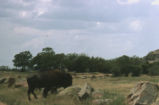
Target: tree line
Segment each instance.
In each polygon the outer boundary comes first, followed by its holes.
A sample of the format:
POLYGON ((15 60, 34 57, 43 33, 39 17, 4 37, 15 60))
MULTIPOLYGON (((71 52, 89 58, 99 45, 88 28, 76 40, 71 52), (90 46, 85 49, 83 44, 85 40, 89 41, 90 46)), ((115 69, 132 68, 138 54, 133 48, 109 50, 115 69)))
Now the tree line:
MULTIPOLYGON (((140 76, 141 74, 145 74, 156 75, 156 67, 157 69, 159 68, 159 63, 149 64, 146 60, 146 59, 135 56, 131 57, 124 55, 120 57, 114 59, 108 60, 104 59, 100 57, 93 57, 88 56, 85 54, 79 54, 73 53, 69 54, 59 53, 56 54, 54 50, 50 47, 45 47, 47 48, 43 48, 41 52, 40 52, 35 56, 33 57, 30 51, 24 51, 19 53, 15 55, 13 60, 14 66, 22 71, 31 70, 37 70, 41 71, 57 69, 63 70, 67 70, 73 72, 94 72, 109 73, 114 75, 112 76, 130 76, 128 75, 135 76, 140 76)), ((159 74, 159 70, 158 70, 158 74, 159 74)))

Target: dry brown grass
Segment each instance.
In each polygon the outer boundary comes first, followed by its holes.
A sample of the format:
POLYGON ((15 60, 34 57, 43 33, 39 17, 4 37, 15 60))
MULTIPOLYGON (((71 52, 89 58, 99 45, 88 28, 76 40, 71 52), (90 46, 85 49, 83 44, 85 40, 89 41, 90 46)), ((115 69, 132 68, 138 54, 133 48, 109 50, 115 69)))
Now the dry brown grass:
POLYGON ((73 85, 76 85, 83 86, 85 83, 86 82, 90 83, 95 89, 99 89, 104 90, 114 91, 124 95, 125 96, 127 96, 129 93, 131 88, 133 88, 138 82, 143 81, 147 81, 156 82, 156 84, 159 80, 159 77, 157 76, 152 77, 144 75, 140 77, 115 77, 105 76, 105 74, 99 73, 94 74, 88 73, 84 74, 77 74, 78 78, 75 77, 73 83, 73 85), (97 77, 94 79, 89 78, 93 75, 94 75, 97 77), (87 77, 86 79, 82 79, 83 76, 87 77))

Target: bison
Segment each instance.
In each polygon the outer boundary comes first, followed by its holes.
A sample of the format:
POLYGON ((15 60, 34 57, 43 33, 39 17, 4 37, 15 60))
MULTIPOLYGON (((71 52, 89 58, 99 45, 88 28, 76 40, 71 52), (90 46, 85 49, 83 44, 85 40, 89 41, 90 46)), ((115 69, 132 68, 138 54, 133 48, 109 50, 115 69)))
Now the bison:
POLYGON ((30 96, 31 92, 37 100, 37 97, 35 93, 34 94, 34 89, 38 88, 39 89, 44 88, 43 93, 43 97, 45 97, 46 99, 49 90, 54 89, 55 92, 57 89, 58 88, 63 87, 65 88, 72 85, 72 76, 68 73, 56 70, 51 70, 53 71, 46 71, 39 74, 36 74, 32 76, 27 78, 28 88, 28 100, 31 100, 30 96))

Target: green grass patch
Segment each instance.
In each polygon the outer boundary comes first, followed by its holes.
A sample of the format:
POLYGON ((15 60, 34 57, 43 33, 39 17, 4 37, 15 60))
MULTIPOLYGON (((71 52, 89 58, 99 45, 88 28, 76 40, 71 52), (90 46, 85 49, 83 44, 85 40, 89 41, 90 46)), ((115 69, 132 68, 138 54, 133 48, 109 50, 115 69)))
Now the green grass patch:
POLYGON ((114 92, 110 91, 106 91, 106 89, 104 92, 103 99, 110 99, 113 101, 108 105, 126 105, 125 102, 125 97, 117 92, 113 91, 114 92))

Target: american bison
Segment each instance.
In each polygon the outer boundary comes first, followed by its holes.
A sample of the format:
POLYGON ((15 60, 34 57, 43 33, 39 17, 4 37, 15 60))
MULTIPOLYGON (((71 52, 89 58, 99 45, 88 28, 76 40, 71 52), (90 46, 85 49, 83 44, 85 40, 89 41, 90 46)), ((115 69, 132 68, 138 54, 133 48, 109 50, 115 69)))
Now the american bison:
POLYGON ((46 99, 49 90, 54 89, 55 92, 57 89, 58 88, 63 87, 65 88, 72 85, 72 76, 68 73, 56 70, 51 70, 53 71, 46 71, 39 74, 37 74, 27 78, 28 88, 28 99, 31 100, 30 95, 32 93, 36 99, 37 97, 35 93, 34 94, 34 89, 38 88, 39 89, 44 88, 43 93, 43 97, 45 97, 46 99))
POLYGON ((8 79, 8 87, 11 87, 16 83, 16 79, 11 77, 8 79))

